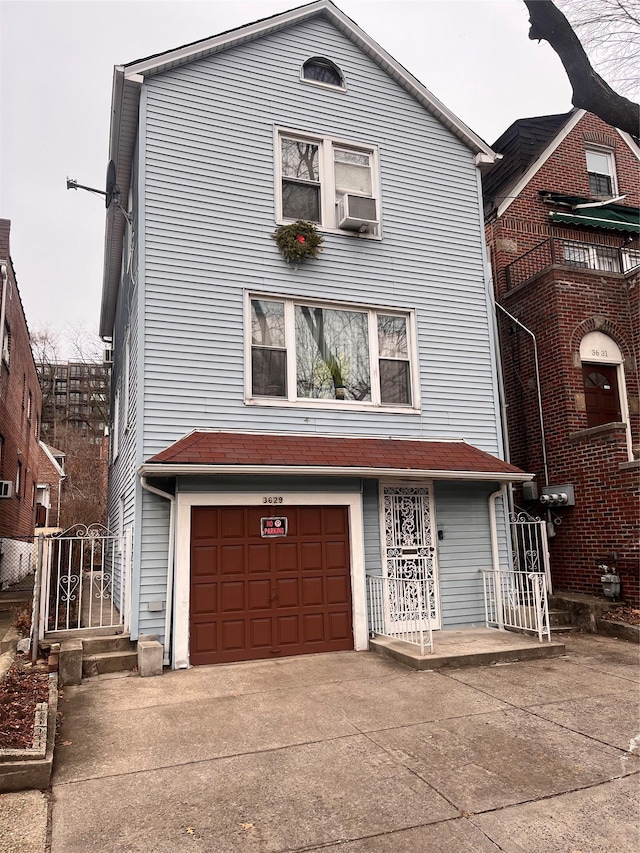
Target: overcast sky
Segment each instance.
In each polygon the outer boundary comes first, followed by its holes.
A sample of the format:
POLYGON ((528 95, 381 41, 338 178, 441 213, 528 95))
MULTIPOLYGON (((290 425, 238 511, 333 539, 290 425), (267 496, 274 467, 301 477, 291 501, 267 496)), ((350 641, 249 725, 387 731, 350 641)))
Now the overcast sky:
MULTIPOLYGON (((109 114, 113 66, 191 42, 302 4, 293 0, 172 0, 166 3, 155 0, 80 0, 76 2, 0 0, 0 217, 11 219, 11 251, 29 327, 33 330, 45 325, 61 330, 70 325, 96 331, 99 320, 105 211, 103 198, 85 192, 65 190, 67 175, 83 184, 103 188, 108 152, 109 114)), ((338 0, 337 5, 486 141, 492 143, 516 118, 564 112, 570 109, 570 88, 559 60, 546 43, 538 44, 528 40, 528 16, 522 0, 338 0)))

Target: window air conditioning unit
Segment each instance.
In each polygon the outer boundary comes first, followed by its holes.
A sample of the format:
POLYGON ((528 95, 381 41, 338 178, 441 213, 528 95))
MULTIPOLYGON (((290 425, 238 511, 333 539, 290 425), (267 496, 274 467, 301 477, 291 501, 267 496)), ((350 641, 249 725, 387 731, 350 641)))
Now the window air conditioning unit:
POLYGON ((0 481, 0 498, 9 498, 13 497, 14 491, 14 485, 13 481, 0 481))
POLYGON ((103 355, 103 365, 113 365, 113 349, 109 348, 105 348, 103 355))
POLYGON ((337 203, 337 213, 338 225, 339 229, 358 231, 362 233, 371 232, 378 223, 377 208, 377 202, 375 198, 346 194, 337 203))

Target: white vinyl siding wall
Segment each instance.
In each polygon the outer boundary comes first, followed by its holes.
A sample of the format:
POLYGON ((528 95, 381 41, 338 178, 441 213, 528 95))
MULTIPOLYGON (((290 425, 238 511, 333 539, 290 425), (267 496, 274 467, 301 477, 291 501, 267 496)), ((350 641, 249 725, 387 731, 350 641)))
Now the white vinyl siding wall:
POLYGON ((145 370, 143 456, 147 458, 195 427, 422 437, 463 437, 485 450, 496 453, 500 447, 494 396, 494 376, 484 279, 480 206, 473 153, 326 20, 316 20, 151 78, 143 85, 142 106, 144 157, 145 370), (244 403, 243 298, 245 290, 306 298, 319 297, 416 311, 422 412, 395 413, 292 407, 253 407, 244 403), (328 234, 318 262, 308 260, 295 271, 284 263, 271 236, 275 228, 274 129, 277 125, 379 146, 383 240, 366 240, 344 234, 328 234), (305 59, 320 52, 334 60, 345 73, 347 93, 301 84, 298 71, 305 59))

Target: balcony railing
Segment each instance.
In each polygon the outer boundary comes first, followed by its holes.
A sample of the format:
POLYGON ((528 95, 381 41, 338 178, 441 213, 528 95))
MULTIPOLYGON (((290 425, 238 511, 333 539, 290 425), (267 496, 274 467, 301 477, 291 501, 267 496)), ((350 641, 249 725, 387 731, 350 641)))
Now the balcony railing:
POLYGON ((505 268, 507 289, 513 289, 539 273, 555 265, 573 268, 596 270, 613 273, 628 273, 640 266, 640 249, 636 247, 618 247, 596 242, 583 242, 554 236, 540 243, 505 268))

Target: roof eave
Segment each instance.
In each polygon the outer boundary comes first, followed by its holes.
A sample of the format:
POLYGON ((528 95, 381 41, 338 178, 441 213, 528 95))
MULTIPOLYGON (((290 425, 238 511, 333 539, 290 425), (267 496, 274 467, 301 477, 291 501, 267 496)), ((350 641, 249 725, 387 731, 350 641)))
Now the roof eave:
POLYGON ((533 479, 535 475, 527 473, 487 471, 482 472, 432 469, 414 469, 350 466, 261 465, 231 464, 204 464, 146 463, 138 467, 137 472, 140 477, 206 476, 215 475, 288 475, 417 479, 478 481, 487 482, 525 482, 533 479))

